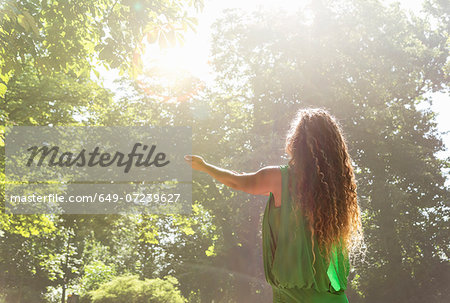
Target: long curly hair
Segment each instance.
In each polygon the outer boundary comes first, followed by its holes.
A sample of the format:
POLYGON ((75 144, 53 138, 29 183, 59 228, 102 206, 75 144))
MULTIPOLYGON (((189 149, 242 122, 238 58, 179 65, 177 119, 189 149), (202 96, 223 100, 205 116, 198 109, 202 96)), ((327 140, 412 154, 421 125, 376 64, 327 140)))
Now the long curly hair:
POLYGON ((357 187, 351 161, 341 127, 337 120, 324 108, 306 108, 298 111, 292 122, 286 138, 285 152, 290 156, 289 165, 290 180, 297 180, 296 184, 290 183, 289 189, 293 198, 293 205, 295 213, 300 208, 306 216, 311 232, 311 239, 314 246, 313 236, 316 237, 320 252, 329 262, 332 249, 336 247, 341 247, 351 260, 360 250, 363 240, 363 236, 360 211, 357 198, 357 187))

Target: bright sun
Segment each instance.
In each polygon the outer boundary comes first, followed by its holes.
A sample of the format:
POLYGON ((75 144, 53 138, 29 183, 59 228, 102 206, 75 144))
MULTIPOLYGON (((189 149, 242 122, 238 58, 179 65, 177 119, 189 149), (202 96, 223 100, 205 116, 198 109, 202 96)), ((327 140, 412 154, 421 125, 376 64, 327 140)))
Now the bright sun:
MULTIPOLYGON (((201 79, 203 75, 208 73, 204 71, 205 59, 208 55, 206 50, 200 46, 192 43, 181 45, 179 42, 174 45, 162 47, 158 40, 152 43, 143 40, 143 53, 140 57, 142 61, 142 69, 137 82, 142 89, 148 94, 163 102, 178 102, 188 100, 192 98, 204 87, 204 83, 201 79)), ((196 41, 191 36, 192 41, 196 41)))
MULTIPOLYGON (((211 24, 221 16, 224 9, 231 8, 237 8, 247 11, 253 11, 259 7, 272 8, 279 7, 291 12, 293 12, 299 8, 308 5, 313 0, 229 0, 225 1, 221 0, 206 0, 204 9, 198 16, 198 24, 196 32, 189 31, 183 34, 185 43, 181 46, 178 42, 176 46, 161 47, 159 42, 148 43, 147 38, 143 40, 143 52, 140 56, 143 69, 140 75, 141 81, 149 80, 158 76, 160 84, 169 88, 165 93, 174 93, 170 88, 173 88, 179 84, 183 77, 192 77, 204 82, 209 83, 213 82, 212 69, 209 65, 209 49, 211 42, 211 24)), ((416 4, 421 2, 421 0, 410 0, 416 4)), ((390 2, 395 0, 385 0, 383 1, 390 2)))
POLYGON ((144 72, 149 72, 155 69, 167 76, 176 76, 181 72, 187 72, 195 75, 196 71, 196 62, 202 58, 198 58, 198 55, 189 48, 185 46, 178 46, 165 48, 161 48, 156 42, 152 44, 147 44, 142 58, 144 67, 144 72))
POLYGON ((200 89, 205 86, 204 80, 209 74, 208 58, 209 54, 208 41, 198 32, 189 31, 185 32, 180 31, 177 26, 168 23, 163 26, 155 29, 147 33, 141 43, 139 49, 135 52, 136 62, 140 67, 137 77, 137 82, 142 89, 149 95, 166 102, 179 101, 188 100, 198 93, 200 89))
POLYGON ((152 75, 155 71, 167 78, 179 78, 180 74, 187 74, 207 82, 212 81, 212 71, 209 65, 209 50, 211 42, 211 25, 215 21, 222 15, 224 9, 233 8, 239 8, 245 11, 251 11, 259 7, 265 7, 278 6, 283 7, 288 10, 294 10, 308 2, 308 0, 232 0, 225 1, 221 0, 206 0, 204 9, 198 16, 198 26, 196 26, 196 32, 190 31, 183 33, 185 44, 171 47, 162 47, 158 42, 150 43, 143 39, 144 51, 141 57, 144 69, 143 75, 152 75))

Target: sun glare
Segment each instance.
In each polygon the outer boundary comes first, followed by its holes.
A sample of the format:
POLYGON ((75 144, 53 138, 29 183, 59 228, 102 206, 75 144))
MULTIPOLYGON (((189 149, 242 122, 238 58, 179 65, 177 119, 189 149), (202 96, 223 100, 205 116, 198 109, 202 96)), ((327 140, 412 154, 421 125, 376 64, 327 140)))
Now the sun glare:
POLYGON ((180 77, 180 73, 187 74, 207 82, 212 81, 211 68, 208 63, 211 31, 211 25, 216 19, 220 17, 224 9, 233 8, 238 8, 247 11, 252 11, 260 7, 264 7, 268 8, 277 6, 289 10, 295 10, 309 2, 308 0, 249 0, 245 1, 237 0, 222 1, 216 0, 206 0, 203 12, 198 15, 198 24, 196 32, 190 32, 184 33, 185 42, 182 46, 178 44, 173 47, 167 47, 161 48, 158 42, 150 43, 143 41, 144 45, 144 51, 142 55, 143 71, 143 75, 152 75, 157 72, 165 77, 172 78, 180 77))
POLYGON ((198 61, 202 59, 198 54, 188 47, 184 46, 178 46, 165 48, 161 48, 156 42, 152 44, 147 44, 145 48, 145 52, 143 56, 144 73, 155 71, 159 72, 165 76, 172 77, 179 75, 180 72, 185 72, 195 76, 197 67, 198 61))
MULTIPOLYGON (((306 7, 312 0, 230 0, 226 1, 216 0, 206 0, 204 10, 197 16, 198 22, 196 32, 191 31, 183 33, 185 43, 181 46, 177 41, 176 45, 161 47, 161 44, 157 41, 150 43, 144 38, 142 42, 144 47, 140 57, 142 64, 142 69, 139 77, 145 81, 153 78, 171 91, 182 82, 185 77, 194 78, 206 84, 214 82, 212 68, 209 64, 211 28, 212 23, 221 17, 224 9, 235 8, 250 12, 262 8, 267 9, 276 8, 280 8, 293 13, 302 7, 306 7)), ((413 0, 407 6, 417 6, 418 0, 413 0)), ((388 3, 394 2, 396 0, 383 0, 388 3)), ((406 5, 405 0, 401 4, 406 5)))
POLYGON ((193 97, 205 86, 202 80, 209 72, 205 71, 205 59, 208 55, 208 50, 203 47, 201 43, 192 43, 196 41, 195 36, 191 37, 194 33, 188 33, 184 38, 191 43, 180 44, 179 41, 174 45, 162 47, 158 40, 152 43, 143 40, 143 52, 141 56, 142 65, 142 69, 137 82, 142 89, 148 94, 164 102, 177 102, 189 100, 193 97))

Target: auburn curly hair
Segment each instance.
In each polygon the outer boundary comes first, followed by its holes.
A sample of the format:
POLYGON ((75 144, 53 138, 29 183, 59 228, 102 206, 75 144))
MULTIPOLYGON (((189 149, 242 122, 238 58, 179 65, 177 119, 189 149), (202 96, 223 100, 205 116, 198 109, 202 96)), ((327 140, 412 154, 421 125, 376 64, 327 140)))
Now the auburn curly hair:
POLYGON ((306 217, 311 231, 311 239, 314 246, 313 236, 316 236, 317 241, 321 255, 328 261, 333 247, 341 247, 348 256, 352 259, 360 249, 363 241, 363 236, 360 211, 357 199, 356 185, 355 178, 351 161, 341 127, 335 118, 323 108, 308 108, 299 110, 291 125, 287 135, 285 150, 290 157, 289 168, 290 180, 297 180, 296 184, 290 183, 289 188, 293 200, 294 214, 300 207, 306 217))

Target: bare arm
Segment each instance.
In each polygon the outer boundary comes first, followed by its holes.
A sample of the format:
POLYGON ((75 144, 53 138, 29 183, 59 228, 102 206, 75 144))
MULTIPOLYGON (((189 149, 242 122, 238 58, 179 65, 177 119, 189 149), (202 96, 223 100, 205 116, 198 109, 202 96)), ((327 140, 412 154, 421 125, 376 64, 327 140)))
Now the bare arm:
POLYGON ((201 171, 206 172, 218 181, 234 189, 257 195, 269 195, 270 192, 274 192, 279 187, 281 187, 281 174, 278 166, 268 166, 260 169, 256 172, 250 173, 239 173, 229 170, 221 168, 205 162, 202 157, 193 155, 186 155, 185 160, 191 164, 192 168, 201 171))

